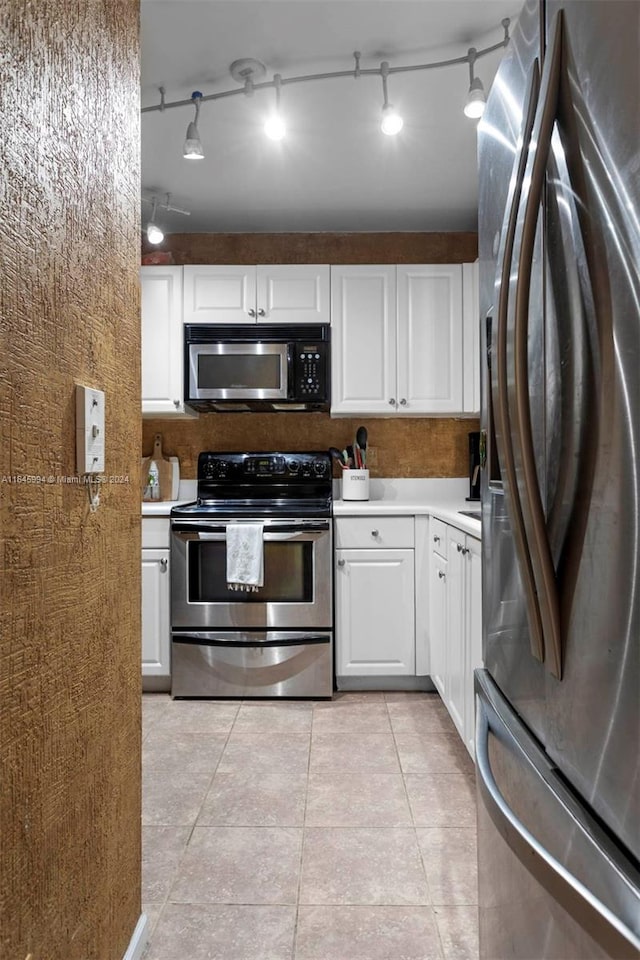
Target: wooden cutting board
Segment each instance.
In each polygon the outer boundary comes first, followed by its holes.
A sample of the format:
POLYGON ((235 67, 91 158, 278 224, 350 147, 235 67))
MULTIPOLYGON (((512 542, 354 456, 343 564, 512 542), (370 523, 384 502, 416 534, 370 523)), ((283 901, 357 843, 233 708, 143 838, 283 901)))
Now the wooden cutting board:
POLYGON ((150 467, 152 462, 156 463, 158 471, 158 496, 153 498, 155 500, 171 500, 172 492, 172 478, 173 468, 169 459, 164 457, 162 449, 162 438, 161 434, 156 434, 154 438, 154 445, 151 457, 144 458, 142 466, 142 498, 147 501, 153 499, 145 494, 150 467))

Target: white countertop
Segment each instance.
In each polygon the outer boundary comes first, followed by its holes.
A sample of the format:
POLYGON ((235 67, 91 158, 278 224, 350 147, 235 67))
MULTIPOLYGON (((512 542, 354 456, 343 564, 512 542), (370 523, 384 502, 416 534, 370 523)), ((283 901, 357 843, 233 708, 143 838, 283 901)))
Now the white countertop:
POLYGON ((399 516, 432 515, 476 537, 481 538, 481 522, 461 514, 461 510, 480 510, 480 502, 468 502, 464 499, 468 492, 468 480, 464 478, 449 479, 372 479, 370 483, 370 499, 366 501, 341 500, 339 480, 334 493, 333 513, 335 517, 348 516, 399 516))
MULTIPOLYGON (((432 515, 476 537, 481 537, 481 522, 461 514, 460 510, 480 510, 479 502, 466 502, 465 497, 468 492, 468 482, 467 478, 441 479, 385 479, 375 478, 370 481, 370 499, 366 501, 345 501, 340 498, 340 481, 335 481, 333 511, 335 517, 348 516, 401 516, 432 515)), ((196 481, 180 481, 180 499, 175 501, 142 502, 142 517, 169 517, 172 506, 193 501, 196 496, 196 481)))

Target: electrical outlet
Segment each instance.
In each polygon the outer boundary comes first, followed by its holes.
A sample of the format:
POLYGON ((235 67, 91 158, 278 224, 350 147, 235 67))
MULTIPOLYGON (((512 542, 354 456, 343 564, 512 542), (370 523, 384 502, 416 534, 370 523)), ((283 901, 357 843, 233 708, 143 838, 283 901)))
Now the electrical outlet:
POLYGON ((104 473, 105 467, 105 396, 103 391, 76 384, 76 451, 77 471, 79 475, 104 473))

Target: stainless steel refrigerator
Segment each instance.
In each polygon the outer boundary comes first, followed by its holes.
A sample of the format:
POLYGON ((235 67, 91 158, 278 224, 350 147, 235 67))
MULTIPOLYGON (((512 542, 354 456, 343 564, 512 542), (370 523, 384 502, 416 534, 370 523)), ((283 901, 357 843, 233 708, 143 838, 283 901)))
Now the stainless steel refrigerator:
POLYGON ((640 263, 640 3, 611 0, 529 0, 519 16, 479 126, 479 249, 483 366, 482 460, 484 668, 476 672, 480 948, 482 960, 583 960, 640 957, 640 263))

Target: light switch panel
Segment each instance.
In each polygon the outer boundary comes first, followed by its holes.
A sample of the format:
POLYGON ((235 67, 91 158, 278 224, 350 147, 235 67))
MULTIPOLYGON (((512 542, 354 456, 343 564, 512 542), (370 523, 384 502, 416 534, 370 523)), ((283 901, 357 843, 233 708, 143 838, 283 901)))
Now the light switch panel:
POLYGON ((103 473, 105 468, 105 396, 103 391, 76 384, 76 449, 77 471, 79 475, 103 473))

